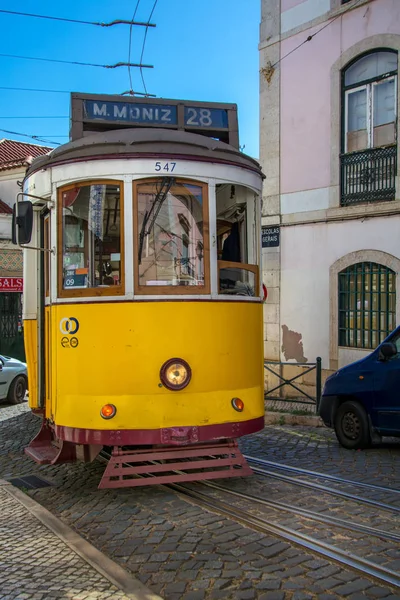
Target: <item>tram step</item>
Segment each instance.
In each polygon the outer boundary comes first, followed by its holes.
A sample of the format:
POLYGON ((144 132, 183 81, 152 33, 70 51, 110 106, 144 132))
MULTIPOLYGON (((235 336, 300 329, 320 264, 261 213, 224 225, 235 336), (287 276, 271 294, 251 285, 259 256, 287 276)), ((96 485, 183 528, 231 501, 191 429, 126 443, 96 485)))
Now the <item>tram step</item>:
POLYGON ((57 464, 69 462, 74 462, 76 459, 76 445, 70 442, 55 439, 54 433, 43 416, 43 418, 40 430, 25 450, 25 454, 39 464, 57 464))
POLYGON ((224 478, 248 476, 253 472, 238 448, 236 441, 227 440, 226 442, 178 447, 174 446, 140 450, 121 450, 118 446, 114 448, 98 488, 112 488, 133 487, 224 478))
POLYGON ((25 449, 25 453, 29 456, 36 462, 40 464, 59 464, 72 462, 76 462, 76 448, 75 444, 69 442, 59 441, 59 447, 55 446, 50 443, 44 443, 36 442, 33 440, 29 446, 25 449))
POLYGON ((57 448, 51 445, 42 445, 40 446, 32 446, 25 448, 25 454, 32 458, 36 463, 41 464, 51 464, 56 458, 59 452, 59 448, 57 448))

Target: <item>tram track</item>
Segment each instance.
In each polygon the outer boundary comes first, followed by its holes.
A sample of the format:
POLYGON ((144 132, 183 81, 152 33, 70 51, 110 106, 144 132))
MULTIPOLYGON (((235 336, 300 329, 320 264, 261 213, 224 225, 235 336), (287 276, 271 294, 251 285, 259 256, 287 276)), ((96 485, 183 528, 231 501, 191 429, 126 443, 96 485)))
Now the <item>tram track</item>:
POLYGON ((339 483, 371 489, 375 491, 382 491, 388 493, 400 494, 400 491, 387 487, 374 485, 322 474, 272 462, 245 455, 244 456, 251 466, 253 472, 259 475, 279 480, 302 487, 320 491, 331 495, 345 498, 363 504, 373 506, 380 509, 393 511, 400 513, 400 507, 378 501, 355 494, 323 485, 276 472, 270 469, 263 468, 263 465, 269 465, 278 470, 282 470, 329 480, 339 483), (253 466, 257 464, 262 466, 253 466))
POLYGON ((356 531, 388 541, 394 541, 400 543, 400 535, 376 528, 326 515, 322 515, 315 512, 282 502, 270 500, 236 491, 214 483, 206 482, 202 482, 203 485, 229 494, 236 497, 254 502, 268 507, 298 515, 310 520, 317 521, 324 524, 328 524, 352 531, 356 531))
MULTIPOLYGON (((344 566, 353 568, 363 575, 367 575, 380 582, 400 588, 400 577, 399 573, 368 560, 353 553, 322 541, 277 523, 271 523, 264 518, 257 517, 245 512, 238 513, 232 506, 199 491, 179 484, 168 484, 168 488, 194 500, 202 506, 236 521, 243 525, 261 532, 273 535, 285 541, 290 542, 307 550, 314 552, 327 559, 331 559, 344 566)), ((202 482, 201 485, 211 487, 211 485, 202 482)), ((247 497, 240 494, 243 498, 247 497)), ((228 490, 223 488, 224 492, 228 490)))
MULTIPOLYGON (((184 485, 180 483, 172 483, 164 486, 212 512, 216 512, 245 526, 276 537, 317 554, 325 559, 332 560, 345 567, 350 567, 363 576, 367 575, 380 583, 400 588, 400 574, 395 570, 374 562, 355 553, 332 544, 277 522, 271 522, 271 518, 263 515, 251 514, 250 510, 233 506, 231 502, 218 498, 197 488, 201 486, 209 490, 255 504, 262 505, 273 510, 293 514, 309 523, 315 522, 335 528, 340 528, 370 536, 388 542, 400 543, 400 535, 372 527, 317 513, 281 502, 274 501, 251 495, 209 482, 202 481, 195 484, 184 485)), ((358 502, 363 498, 352 495, 350 499, 358 502)), ((387 510, 397 510, 389 505, 382 505, 387 510)), ((379 502, 372 505, 382 507, 379 502)))
POLYGON ((340 483, 345 483, 350 485, 379 491, 395 493, 400 495, 400 490, 386 486, 377 485, 339 477, 329 474, 322 473, 297 467, 263 459, 244 454, 245 459, 249 462, 256 463, 281 470, 298 474, 310 476, 340 483))

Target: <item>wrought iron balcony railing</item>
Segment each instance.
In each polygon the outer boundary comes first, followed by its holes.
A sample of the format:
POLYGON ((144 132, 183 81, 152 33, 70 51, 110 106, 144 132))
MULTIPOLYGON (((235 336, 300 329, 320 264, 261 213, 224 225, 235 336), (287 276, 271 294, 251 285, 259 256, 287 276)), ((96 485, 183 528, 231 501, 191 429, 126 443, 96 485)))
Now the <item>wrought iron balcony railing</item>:
POLYGON ((380 201, 394 200, 396 191, 395 186, 395 180, 397 172, 397 144, 385 147, 368 149, 363 151, 350 153, 341 155, 340 159, 341 163, 341 205, 345 206, 352 204, 380 201))

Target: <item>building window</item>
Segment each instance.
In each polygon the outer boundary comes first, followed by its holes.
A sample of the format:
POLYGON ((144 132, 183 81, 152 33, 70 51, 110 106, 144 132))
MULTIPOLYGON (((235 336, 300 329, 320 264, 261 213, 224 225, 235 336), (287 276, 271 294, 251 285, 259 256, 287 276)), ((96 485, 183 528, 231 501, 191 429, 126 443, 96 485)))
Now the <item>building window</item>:
POLYGON ((395 179, 397 167, 396 129, 397 119, 396 109, 397 101, 397 51, 382 50, 362 56, 345 69, 342 75, 343 97, 343 134, 341 164, 342 168, 342 188, 341 200, 344 205, 353 203, 380 200, 392 200, 395 196, 395 179))
POLYGON ((358 348, 373 349, 379 345, 396 326, 396 294, 395 283, 396 275, 391 269, 379 264, 367 262, 352 265, 339 273, 339 346, 358 348))

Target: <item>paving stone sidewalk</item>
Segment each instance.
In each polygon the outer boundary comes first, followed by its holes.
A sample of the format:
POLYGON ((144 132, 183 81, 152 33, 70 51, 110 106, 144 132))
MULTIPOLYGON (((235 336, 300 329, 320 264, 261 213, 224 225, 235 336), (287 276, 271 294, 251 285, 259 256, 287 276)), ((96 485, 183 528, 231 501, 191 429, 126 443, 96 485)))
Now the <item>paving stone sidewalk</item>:
MULTIPOLYGON (((159 597, 128 576, 128 585, 139 588, 136 593, 125 594, 105 576, 82 558, 36 517, 18 497, 19 492, 4 480, 0 480, 0 600, 46 600, 50 599, 87 600, 155 600, 159 597)), ((88 553, 98 559, 98 553, 72 532, 72 537, 77 538, 81 553, 88 553)), ((36 505, 31 499, 26 498, 25 502, 36 505)), ((45 519, 47 512, 40 508, 45 519)), ((108 564, 109 568, 113 568, 113 564, 108 564)))

